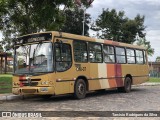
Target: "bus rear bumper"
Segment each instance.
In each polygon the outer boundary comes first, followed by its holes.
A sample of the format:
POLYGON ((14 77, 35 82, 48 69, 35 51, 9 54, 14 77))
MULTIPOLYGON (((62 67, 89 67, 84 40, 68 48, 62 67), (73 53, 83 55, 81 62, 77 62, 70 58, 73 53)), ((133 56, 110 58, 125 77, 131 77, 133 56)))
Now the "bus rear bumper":
POLYGON ((23 95, 27 94, 34 95, 48 95, 46 94, 51 95, 55 94, 54 93, 54 87, 21 87, 19 88, 12 88, 12 93, 16 95, 23 95))

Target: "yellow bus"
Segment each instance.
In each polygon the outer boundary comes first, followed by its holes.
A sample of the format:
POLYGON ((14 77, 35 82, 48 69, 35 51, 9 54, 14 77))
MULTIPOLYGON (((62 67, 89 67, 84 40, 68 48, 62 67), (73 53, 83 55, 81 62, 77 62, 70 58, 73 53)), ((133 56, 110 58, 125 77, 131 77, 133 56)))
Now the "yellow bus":
POLYGON ((42 97, 48 98, 53 95, 68 94, 73 94, 76 98, 80 99, 85 98, 87 91, 103 90, 112 88, 116 88, 122 92, 131 92, 131 85, 141 84, 149 79, 149 71, 146 51, 143 47, 107 40, 98 39, 94 38, 66 33, 60 32, 52 31, 50 32, 38 33, 26 35, 18 38, 14 40, 14 65, 13 84, 12 93, 18 95, 24 95, 28 94, 33 95, 42 95, 42 97))

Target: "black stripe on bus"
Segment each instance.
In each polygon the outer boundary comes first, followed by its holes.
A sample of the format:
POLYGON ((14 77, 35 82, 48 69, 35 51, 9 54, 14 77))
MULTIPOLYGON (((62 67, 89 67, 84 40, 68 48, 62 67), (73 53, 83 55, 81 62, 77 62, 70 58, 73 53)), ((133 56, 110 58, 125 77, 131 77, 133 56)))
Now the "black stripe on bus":
MULTIPOLYGON (((121 78, 125 78, 126 77, 122 77, 118 76, 119 77, 114 77, 102 78, 98 78, 86 79, 89 80, 96 80, 109 79, 121 78)), ((76 80, 56 80, 56 82, 65 82, 74 81, 76 80)), ((148 77, 150 75, 145 75, 143 76, 131 76, 134 77, 148 77)))

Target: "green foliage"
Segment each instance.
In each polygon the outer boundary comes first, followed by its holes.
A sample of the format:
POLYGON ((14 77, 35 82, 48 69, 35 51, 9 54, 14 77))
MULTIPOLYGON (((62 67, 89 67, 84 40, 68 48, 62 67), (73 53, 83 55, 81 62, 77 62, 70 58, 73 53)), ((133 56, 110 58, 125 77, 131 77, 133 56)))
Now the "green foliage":
POLYGON ((160 82, 160 78, 150 78, 148 82, 160 82))
MULTIPOLYGON (((71 10, 69 10, 69 9, 65 11, 65 14, 66 18, 63 26, 62 29, 63 32, 66 32, 75 34, 82 35, 83 25, 83 19, 84 11, 81 9, 77 10, 79 9, 75 8, 71 10)), ((85 22, 84 31, 84 35, 89 36, 89 33, 88 32, 89 28, 88 24, 90 23, 90 16, 89 14, 85 14, 85 22)))
POLYGON ((62 12, 64 11, 60 10, 60 6, 64 4, 65 8, 70 8, 68 7, 72 6, 72 0, 26 0, 0 0, 0 29, 2 32, 4 37, 3 40, 3 44, 6 50, 7 49, 11 47, 11 39, 21 35, 28 34, 36 32, 54 30, 59 30, 59 28, 63 25, 64 19, 64 15, 63 17, 62 12))
POLYGON ((156 61, 156 62, 160 62, 160 56, 157 56, 156 61))
POLYGON ((142 32, 145 30, 145 26, 143 25, 144 21, 144 16, 137 15, 133 20, 126 17, 125 18, 125 13, 124 11, 120 11, 118 12, 114 9, 113 8, 110 12, 109 9, 104 10, 103 8, 102 14, 97 18, 95 25, 92 25, 92 30, 96 31, 100 31, 103 33, 98 36, 99 38, 108 39, 120 42, 130 43, 134 43, 132 42, 137 41, 135 40, 137 32, 140 37, 144 37, 146 35, 142 32))
POLYGON ((137 45, 142 46, 146 48, 149 56, 152 56, 154 54, 154 50, 155 49, 151 48, 150 42, 148 41, 144 38, 139 38, 136 42, 137 45))
POLYGON ((3 52, 4 51, 2 45, 0 43, 0 52, 3 52))
POLYGON ((12 89, 11 91, 12 87, 12 75, 8 74, 0 74, 0 94, 3 93, 11 93, 12 89))

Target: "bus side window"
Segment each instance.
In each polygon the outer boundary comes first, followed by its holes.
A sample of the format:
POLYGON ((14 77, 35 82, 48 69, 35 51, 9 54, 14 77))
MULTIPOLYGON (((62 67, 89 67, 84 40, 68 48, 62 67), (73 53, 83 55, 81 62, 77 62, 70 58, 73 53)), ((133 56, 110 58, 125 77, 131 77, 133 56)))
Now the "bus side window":
POLYGON ((88 60, 87 46, 87 43, 82 41, 75 41, 73 42, 74 52, 74 58, 75 62, 87 62, 88 60))
POLYGON ((115 58, 114 51, 114 47, 113 46, 103 45, 104 61, 106 63, 115 63, 115 58))
POLYGON ((116 47, 116 57, 117 63, 123 63, 121 64, 126 63, 126 60, 125 49, 121 47, 116 47))
POLYGON ((141 64, 145 63, 144 62, 143 51, 141 50, 136 50, 136 63, 141 64))
POLYGON ((128 49, 127 47, 126 51, 127 55, 127 63, 131 64, 135 64, 136 63, 135 58, 135 53, 134 49, 128 49))
POLYGON ((102 46, 99 44, 93 43, 89 43, 89 58, 90 62, 93 62, 102 63, 102 59, 103 61, 102 56, 102 46))

